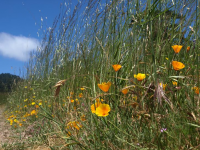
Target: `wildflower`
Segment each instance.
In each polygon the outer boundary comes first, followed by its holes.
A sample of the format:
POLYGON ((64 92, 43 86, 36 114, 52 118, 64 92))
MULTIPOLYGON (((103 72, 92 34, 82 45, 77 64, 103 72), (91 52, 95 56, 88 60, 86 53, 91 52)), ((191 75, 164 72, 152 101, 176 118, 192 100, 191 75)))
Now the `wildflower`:
POLYGON ((35 102, 30 103, 33 105, 35 105, 35 102))
POLYGON ((145 77, 146 79, 146 75, 141 73, 136 74, 138 75, 134 74, 134 78, 137 78, 138 81, 142 81, 145 77))
POLYGON ((84 88, 80 88, 82 91, 86 89, 84 88))
POLYGON ((160 83, 160 85, 163 89, 164 91, 165 89, 167 85, 167 84, 160 83))
POLYGON ((92 113, 95 113, 97 108, 102 104, 99 100, 100 99, 97 99, 95 104, 91 105, 91 109, 92 113))
POLYGON ((79 95, 79 98, 82 98, 83 96, 83 94, 81 92, 79 95))
POLYGON ((27 86, 23 87, 26 88, 27 88, 27 86))
POLYGON ((39 108, 39 105, 35 105, 36 108, 39 108))
POLYGON ((110 106, 107 104, 101 104, 100 106, 96 108, 96 112, 95 112, 97 116, 103 116, 104 117, 109 115, 110 110, 110 106))
POLYGON ((114 64, 116 65, 112 65, 112 66, 116 73, 119 69, 121 69, 122 66, 118 64, 114 64))
POLYGON ((72 103, 75 101, 72 99, 71 102, 72 103))
POLYGON ((190 46, 187 47, 187 52, 189 52, 190 48, 190 46))
POLYGON ((176 54, 179 53, 183 46, 179 45, 176 45, 172 46, 172 47, 176 54))
POLYGON ((27 108, 27 105, 24 105, 24 108, 27 108))
POLYGON ((166 131, 168 129, 166 128, 162 128, 161 131, 162 132, 166 131))
POLYGON ((166 57, 166 60, 170 59, 166 57))
POLYGON ((175 86, 177 86, 178 83, 176 81, 172 81, 172 84, 175 86))
POLYGON ((128 93, 129 89, 128 88, 124 88, 124 90, 123 88, 121 92, 125 95, 128 93))
POLYGON ((172 63, 173 69, 177 71, 184 68, 186 66, 182 63, 177 61, 172 61, 172 63))
POLYGON ((34 99, 36 96, 33 96, 34 99))
POLYGON ((73 127, 77 129, 77 130, 81 130, 79 129, 83 126, 77 121, 71 121, 73 122, 69 122, 67 125, 67 128, 71 128, 69 127, 73 128, 73 127))
POLYGON ((42 104, 42 102, 40 102, 39 105, 40 107, 42 104))
POLYGON ((36 115, 36 113, 37 115, 36 110, 32 110, 31 113, 31 115, 36 115))
POLYGON ((98 84, 98 86, 102 91, 107 92, 108 92, 109 89, 111 85, 111 82, 106 82, 108 83, 103 82, 102 84, 98 84))
POLYGON ((191 88, 196 92, 194 93, 199 94, 199 88, 195 86, 196 87, 191 88))
POLYGON ((13 124, 13 120, 11 118, 10 123, 11 126, 13 124))
POLYGON ((28 101, 28 99, 25 99, 24 102, 28 101))

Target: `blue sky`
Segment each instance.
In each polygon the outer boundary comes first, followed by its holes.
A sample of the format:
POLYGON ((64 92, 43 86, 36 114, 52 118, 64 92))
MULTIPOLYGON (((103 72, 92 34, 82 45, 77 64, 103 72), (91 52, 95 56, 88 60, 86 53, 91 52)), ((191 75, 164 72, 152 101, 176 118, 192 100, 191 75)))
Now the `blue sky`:
POLYGON ((25 70, 29 57, 29 53, 37 48, 40 43, 42 39, 42 35, 43 30, 48 28, 52 26, 55 17, 59 15, 61 2, 63 5, 63 0, 1 0, 0 11, 1 26, 0 29, 0 73, 9 73, 22 76, 22 72, 25 70), (40 28, 42 24, 42 29, 40 28))

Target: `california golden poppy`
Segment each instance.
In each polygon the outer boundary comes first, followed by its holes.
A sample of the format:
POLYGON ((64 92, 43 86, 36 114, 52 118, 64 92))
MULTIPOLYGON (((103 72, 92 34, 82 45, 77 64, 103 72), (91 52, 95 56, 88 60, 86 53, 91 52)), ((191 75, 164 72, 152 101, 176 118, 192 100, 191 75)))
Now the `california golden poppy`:
POLYGON ((187 47, 187 53, 190 49, 190 46, 187 47))
POLYGON ((176 81, 172 81, 172 84, 175 86, 177 86, 178 83, 176 81))
POLYGON ((182 63, 177 61, 172 61, 172 63, 173 69, 177 71, 184 68, 186 66, 182 63))
POLYGON ((179 53, 183 46, 179 45, 176 45, 172 46, 172 47, 175 52, 175 53, 179 53))
POLYGON ((114 64, 116 65, 112 65, 113 69, 117 72, 120 68, 121 69, 122 66, 118 64, 114 64))
POLYGON ((92 113, 95 113, 97 108, 102 104, 99 100, 100 99, 97 99, 95 104, 91 105, 91 109, 92 113))
POLYGON ((96 115, 99 116, 100 116, 104 117, 109 115, 110 110, 110 106, 107 104, 102 104, 98 107, 97 107, 96 111, 96 115))
POLYGON ((102 84, 98 84, 98 86, 102 91, 107 92, 108 92, 109 89, 111 85, 111 82, 106 82, 108 83, 103 82, 102 84))
POLYGON ((129 89, 128 88, 124 88, 124 90, 123 88, 121 92, 125 95, 128 93, 129 89))
POLYGON ((160 83, 160 85, 163 89, 164 91, 165 89, 167 85, 167 84, 160 83))
POLYGON ((138 75, 134 74, 134 78, 137 78, 138 81, 142 81, 145 77, 146 79, 146 75, 144 74, 139 73, 137 74, 138 75))
POLYGON ((193 90, 194 90, 196 94, 199 94, 199 88, 195 86, 194 88, 193 86, 193 90))

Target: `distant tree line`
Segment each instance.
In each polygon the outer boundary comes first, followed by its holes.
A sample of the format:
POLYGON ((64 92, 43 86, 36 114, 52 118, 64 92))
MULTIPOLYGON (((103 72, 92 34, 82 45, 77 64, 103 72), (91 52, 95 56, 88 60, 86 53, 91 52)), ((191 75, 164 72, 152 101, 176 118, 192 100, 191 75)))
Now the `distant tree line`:
POLYGON ((12 90, 18 82, 22 80, 19 76, 14 75, 7 73, 4 73, 0 74, 0 92, 11 92, 12 90))

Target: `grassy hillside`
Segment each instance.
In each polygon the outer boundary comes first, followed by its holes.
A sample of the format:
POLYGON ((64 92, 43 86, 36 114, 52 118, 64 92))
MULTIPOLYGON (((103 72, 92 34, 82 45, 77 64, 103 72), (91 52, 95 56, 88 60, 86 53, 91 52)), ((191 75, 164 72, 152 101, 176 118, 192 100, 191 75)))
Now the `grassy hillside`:
POLYGON ((29 62, 26 79, 9 98, 9 108, 6 114, 10 125, 23 133, 25 130, 28 137, 26 146, 41 144, 54 149, 198 149, 200 144, 199 75, 199 10, 197 0, 184 1, 180 0, 173 1, 169 0, 153 0, 149 1, 141 0, 131 0, 99 1, 93 0, 80 2, 73 8, 70 3, 64 3, 60 13, 53 24, 52 28, 46 30, 42 44, 38 51, 31 54, 31 58, 29 62))

